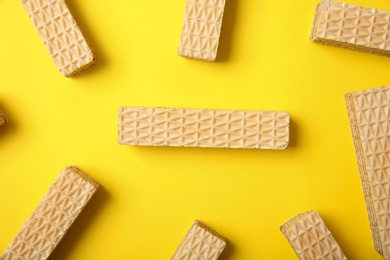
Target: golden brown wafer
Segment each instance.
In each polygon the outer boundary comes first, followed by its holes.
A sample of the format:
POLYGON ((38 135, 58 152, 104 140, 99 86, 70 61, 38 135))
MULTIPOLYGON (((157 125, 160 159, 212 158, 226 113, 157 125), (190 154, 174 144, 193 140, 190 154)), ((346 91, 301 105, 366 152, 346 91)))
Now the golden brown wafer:
POLYGON ((6 115, 5 117, 5 113, 1 110, 0 111, 0 127, 5 125, 5 123, 6 125, 8 121, 6 115))
POLYGON ((1 260, 39 260, 47 259, 57 245, 99 187, 98 183, 73 165, 64 169, 57 178, 34 211, 3 254, 0 257, 1 260))
POLYGON ((369 8, 352 5, 344 2, 337 2, 330 0, 323 0, 316 8, 311 38, 313 42, 365 52, 386 56, 390 56, 390 46, 389 42, 390 32, 388 28, 390 25, 389 16, 390 18, 390 11, 384 11, 373 8, 369 8))
POLYGON ((389 188, 390 176, 390 135, 389 131, 390 121, 390 87, 382 87, 345 94, 352 133, 359 170, 372 234, 376 250, 387 259, 390 259, 390 192, 389 188))
POLYGON ((226 239, 209 227, 199 221, 196 220, 191 227, 181 243, 172 257, 171 260, 183 260, 188 259, 197 260, 201 260, 205 259, 214 260, 218 259, 218 258, 224 249, 226 245, 226 239))
POLYGON ((87 42, 76 21, 73 17, 65 1, 66 0, 20 0, 32 21, 33 25, 44 43, 44 44, 52 59, 63 76, 70 77, 74 75, 96 63, 97 59, 94 53, 87 42))
POLYGON ((211 147, 240 148, 277 149, 283 149, 287 148, 289 140, 289 114, 286 112, 264 111, 224 110, 198 109, 164 108, 128 107, 119 107, 119 143, 126 145, 155 146, 211 147))
POLYGON ((188 58, 212 62, 216 60, 220 36, 225 5, 225 0, 187 0, 186 4, 184 21, 183 23, 178 54, 181 56, 188 58))
POLYGON ((340 247, 333 237, 323 221, 316 211, 303 213, 298 215, 287 222, 280 227, 281 231, 285 236, 298 257, 303 260, 318 260, 316 259, 342 260, 347 259, 340 247))

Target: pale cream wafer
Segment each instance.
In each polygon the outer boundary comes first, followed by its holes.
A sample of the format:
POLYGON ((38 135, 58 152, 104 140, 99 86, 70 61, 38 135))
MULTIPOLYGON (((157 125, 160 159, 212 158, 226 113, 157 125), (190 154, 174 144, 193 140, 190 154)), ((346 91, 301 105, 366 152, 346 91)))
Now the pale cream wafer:
POLYGON ((209 227, 197 220, 196 220, 191 227, 179 246, 170 260, 185 260, 189 259, 194 260, 216 260, 220 255, 224 249, 226 245, 226 239, 209 227))
POLYGON ((99 186, 97 182, 77 168, 73 166, 64 169, 49 189, 42 200, 33 212, 5 251, 0 257, 1 260, 40 260, 47 259, 57 245, 80 213, 97 190, 99 186))
POLYGON ((390 259, 390 160, 389 156, 390 152, 390 87, 381 87, 347 94, 345 95, 356 154, 356 155, 369 218, 371 230, 376 250, 387 259, 390 259))
POLYGON ((65 1, 66 0, 20 0, 32 21, 33 25, 44 43, 44 44, 52 59, 63 76, 70 77, 87 68, 94 64, 97 60, 96 56, 87 42, 76 21, 72 15, 65 1))
POLYGON ((183 57, 211 62, 216 60, 220 36, 225 5, 225 0, 187 0, 186 4, 184 21, 183 23, 178 54, 183 57))
POLYGON ((237 148, 282 149, 287 148, 289 140, 289 114, 286 112, 264 111, 193 109, 171 108, 123 107, 119 107, 119 135, 118 139, 120 144, 129 145, 152 146, 172 146, 195 147, 214 147, 237 148))
POLYGON ((6 125, 8 121, 6 115, 5 117, 5 113, 1 110, 0 111, 0 127, 5 125, 5 123, 6 125))
POLYGON ((369 8, 352 5, 344 2, 340 2, 329 0, 323 0, 316 8, 314 21, 311 36, 312 41, 318 43, 339 47, 365 52, 386 56, 390 56, 390 30, 388 29, 390 25, 390 11, 384 11, 373 8, 369 8))
POLYGON ((342 250, 329 231, 321 217, 314 211, 303 213, 296 216, 281 226, 280 228, 298 257, 303 260, 342 260, 347 259, 342 250))

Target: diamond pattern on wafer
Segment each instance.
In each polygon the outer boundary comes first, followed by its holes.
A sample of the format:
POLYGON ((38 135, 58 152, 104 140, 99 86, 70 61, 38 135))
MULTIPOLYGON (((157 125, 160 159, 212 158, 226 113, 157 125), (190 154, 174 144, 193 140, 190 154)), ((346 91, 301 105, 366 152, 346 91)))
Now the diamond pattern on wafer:
POLYGON ((64 169, 49 189, 42 200, 17 234, 4 253, 0 256, 0 260, 40 260, 47 259, 57 245, 80 213, 94 194, 98 188, 99 184, 76 167, 72 166, 64 169))
POLYGON ((119 143, 127 145, 156 146, 212 147, 240 148, 283 149, 287 148, 289 140, 289 114, 286 112, 262 111, 226 110, 196 109, 164 108, 128 107, 119 107, 119 143))
POLYGON ((68 6, 64 0, 21 0, 21 1, 31 20, 36 30, 44 43, 44 44, 52 59, 58 68, 62 75, 68 77, 72 76, 94 64, 97 58, 89 46, 83 34, 69 10, 68 6))

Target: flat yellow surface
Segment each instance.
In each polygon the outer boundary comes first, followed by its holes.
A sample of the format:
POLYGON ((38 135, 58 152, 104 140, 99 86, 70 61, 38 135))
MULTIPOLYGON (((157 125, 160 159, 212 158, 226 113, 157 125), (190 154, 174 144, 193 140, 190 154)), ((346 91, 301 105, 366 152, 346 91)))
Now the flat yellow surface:
MULTIPOLYGON (((0 251, 4 250, 41 199, 53 181, 65 166, 76 165, 102 184, 103 188, 85 209, 53 254, 52 259, 90 260, 123 259, 169 259, 194 220, 200 219, 230 240, 220 260, 295 259, 295 255, 278 227, 296 214, 313 209, 318 211, 349 258, 367 260, 382 259, 373 247, 344 99, 345 93, 389 84, 390 58, 310 43, 309 38, 315 7, 319 0, 227 0, 225 15, 217 64, 206 63, 184 59, 176 55, 186 0, 153 1, 135 1, 69 0, 69 4, 100 59, 100 64, 71 79, 64 78, 57 70, 19 1, 0 0, 0 105, 9 117, 10 123, 0 131, 0 251), (117 142, 117 107, 129 105, 228 109, 287 110, 291 116, 290 147, 284 151, 120 146, 117 142)), ((354 4, 390 9, 390 2, 354 0, 354 4)))

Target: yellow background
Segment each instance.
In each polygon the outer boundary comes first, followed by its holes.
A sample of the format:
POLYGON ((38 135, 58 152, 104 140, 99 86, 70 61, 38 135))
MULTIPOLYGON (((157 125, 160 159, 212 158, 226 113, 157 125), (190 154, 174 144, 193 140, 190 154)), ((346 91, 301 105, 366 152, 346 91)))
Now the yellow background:
MULTIPOLYGON (((310 43, 309 38, 315 6, 320 0, 227 0, 217 64, 189 60, 178 56, 177 51, 186 0, 118 1, 67 1, 100 59, 100 64, 71 79, 62 77, 51 60, 19 0, 0 0, 0 105, 9 117, 10 123, 0 131, 0 251, 4 250, 41 199, 53 181, 65 166, 76 165, 101 183, 103 187, 85 209, 53 254, 52 259, 143 259, 169 259, 195 219, 201 220, 226 237, 229 242, 220 260, 271 259, 296 259, 295 255, 278 227, 296 214, 313 209, 318 211, 349 259, 382 259, 373 247, 344 99, 345 93, 389 84, 390 58, 383 57, 310 43), (117 142, 117 108, 126 105, 202 108, 271 110, 289 111, 291 117, 290 147, 284 151, 120 146, 117 142)), ((354 0, 354 4, 390 9, 390 2, 354 0)))

